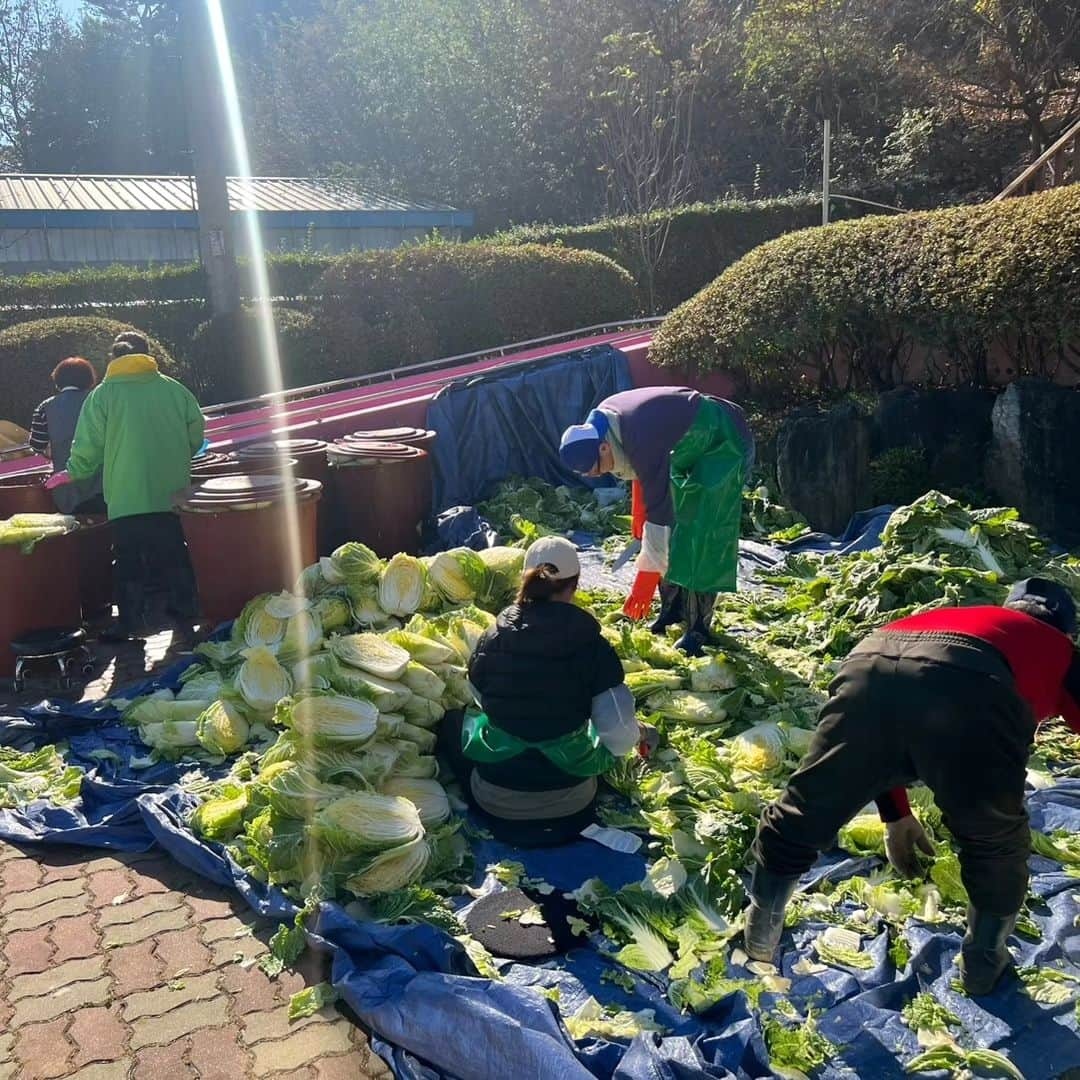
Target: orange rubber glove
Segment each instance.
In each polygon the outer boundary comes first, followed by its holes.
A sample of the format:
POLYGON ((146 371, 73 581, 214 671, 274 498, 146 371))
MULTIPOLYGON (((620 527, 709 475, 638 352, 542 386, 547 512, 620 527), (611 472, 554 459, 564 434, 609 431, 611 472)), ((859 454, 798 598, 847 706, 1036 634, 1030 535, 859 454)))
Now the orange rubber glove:
POLYGON ((647 615, 659 586, 661 576, 659 572, 645 571, 638 571, 632 588, 623 608, 623 613, 632 619, 641 619, 647 615))
POLYGON ((632 533, 633 538, 641 541, 646 520, 646 507, 640 482, 636 479, 631 482, 632 533))

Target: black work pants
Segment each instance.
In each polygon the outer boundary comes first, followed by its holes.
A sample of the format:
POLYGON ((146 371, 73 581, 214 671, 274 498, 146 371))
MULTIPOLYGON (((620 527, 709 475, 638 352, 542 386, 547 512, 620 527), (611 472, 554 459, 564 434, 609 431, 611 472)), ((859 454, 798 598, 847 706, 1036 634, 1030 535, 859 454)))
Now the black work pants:
POLYGON ((163 512, 122 517, 113 520, 114 593, 120 625, 130 633, 144 630, 152 616, 152 597, 164 593, 166 613, 177 620, 191 622, 198 616, 196 583, 179 517, 175 513, 163 512))
POLYGON ((754 845, 755 858, 770 872, 796 877, 809 869, 820 851, 830 846, 838 829, 875 797, 895 787, 921 780, 930 789, 959 850, 963 882, 976 909, 1005 916, 1019 911, 1027 891, 1030 836, 1024 798, 1026 767, 1035 727, 1030 711, 1016 693, 1010 670, 996 650, 956 634, 875 634, 856 649, 838 672, 808 752, 780 798, 763 812, 754 845))

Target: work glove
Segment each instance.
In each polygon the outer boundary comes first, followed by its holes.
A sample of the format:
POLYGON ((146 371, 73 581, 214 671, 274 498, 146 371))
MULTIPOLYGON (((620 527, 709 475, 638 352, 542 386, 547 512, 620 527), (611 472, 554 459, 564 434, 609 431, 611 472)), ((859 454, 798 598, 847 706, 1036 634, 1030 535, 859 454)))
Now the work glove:
POLYGON ((659 733, 657 729, 651 725, 644 723, 639 723, 639 741, 637 750, 638 756, 644 759, 649 757, 657 750, 659 743, 659 733))
POLYGON ((657 572, 638 570, 632 589, 623 607, 623 613, 629 617, 636 620, 645 617, 650 609, 661 579, 661 574, 657 572))
POLYGON ((906 878, 914 878, 920 876, 922 872, 917 851, 921 851, 929 856, 935 855, 935 847, 918 820, 913 815, 909 814, 896 821, 886 823, 885 847, 889 862, 900 875, 906 878))
POLYGON ((69 473, 65 470, 62 471, 54 473, 44 485, 45 489, 50 491, 54 489, 72 482, 69 473))

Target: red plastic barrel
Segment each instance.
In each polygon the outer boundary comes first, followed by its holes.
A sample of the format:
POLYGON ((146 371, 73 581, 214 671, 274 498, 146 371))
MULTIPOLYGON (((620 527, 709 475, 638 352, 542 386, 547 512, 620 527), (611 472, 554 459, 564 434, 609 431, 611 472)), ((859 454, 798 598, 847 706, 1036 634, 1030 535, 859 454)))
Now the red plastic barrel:
POLYGON ((397 428, 376 429, 356 431, 337 440, 338 443, 373 442, 391 442, 414 446, 427 449, 430 443, 437 437, 437 433, 433 430, 410 427, 395 427, 397 428))
POLYGON ((243 474, 244 469, 240 462, 230 455, 214 452, 206 452, 193 459, 191 465, 191 476, 194 483, 212 477, 243 474))
POLYGON ((317 482, 300 478, 291 485, 274 474, 214 477, 193 486, 179 504, 181 519, 197 581, 201 609, 205 621, 215 624, 238 615, 246 602, 260 593, 291 589, 300 570, 316 560, 316 511, 323 487, 317 482), (295 497, 298 535, 294 543, 290 537, 287 499, 295 497), (298 546, 299 566, 292 560, 298 546))
MULTIPOLYGON (((284 457, 293 461, 293 475, 298 478, 313 480, 324 485, 324 492, 329 490, 330 470, 327 455, 327 443, 317 439, 287 439, 283 438, 242 445, 235 452, 235 457, 241 465, 254 461, 260 462, 258 468, 244 471, 272 472, 277 470, 264 467, 268 459, 280 460, 284 457)), ((319 555, 329 554, 333 547, 331 507, 328 498, 319 502, 317 542, 319 555)))
POLYGON ((46 513, 53 514, 58 512, 51 495, 43 486, 51 474, 48 470, 39 472, 0 478, 0 520, 22 513, 46 513))
POLYGON ((399 552, 415 553, 419 550, 421 526, 431 507, 431 476, 429 455, 420 448, 392 442, 340 442, 329 449, 337 541, 357 540, 367 544, 380 556, 388 557, 399 552))
POLYGON ((79 517, 80 527, 75 534, 78 551, 80 600, 83 621, 87 622, 109 614, 113 602, 112 593, 112 529, 107 519, 102 515, 79 517))
POLYGON ((41 540, 29 554, 23 554, 19 546, 0 545, 0 627, 0 676, 12 676, 15 669, 15 657, 10 648, 11 642, 30 631, 54 627, 78 627, 80 623, 80 606, 77 538, 75 533, 41 540))

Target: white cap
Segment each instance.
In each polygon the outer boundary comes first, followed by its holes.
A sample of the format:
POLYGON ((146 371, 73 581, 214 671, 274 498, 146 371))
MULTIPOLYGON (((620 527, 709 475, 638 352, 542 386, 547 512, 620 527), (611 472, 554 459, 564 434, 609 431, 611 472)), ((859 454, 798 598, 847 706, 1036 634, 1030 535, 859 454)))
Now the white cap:
POLYGON ((572 543, 563 537, 549 536, 537 540, 527 549, 524 562, 524 569, 529 570, 545 565, 554 566, 558 580, 571 578, 580 575, 580 563, 576 549, 572 543))

